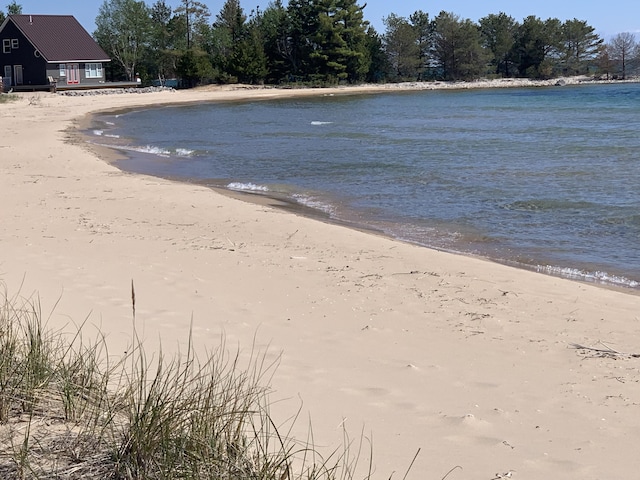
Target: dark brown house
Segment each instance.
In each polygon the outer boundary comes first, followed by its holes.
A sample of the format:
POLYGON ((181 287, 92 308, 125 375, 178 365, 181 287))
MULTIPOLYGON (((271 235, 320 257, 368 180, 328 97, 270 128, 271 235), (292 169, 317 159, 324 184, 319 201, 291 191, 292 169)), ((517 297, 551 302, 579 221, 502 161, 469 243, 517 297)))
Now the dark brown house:
POLYGON ((105 83, 105 73, 104 64, 111 59, 72 15, 9 15, 0 27, 0 74, 3 78, 5 88, 28 89, 48 88, 52 83, 57 84, 58 88, 98 87, 105 83))

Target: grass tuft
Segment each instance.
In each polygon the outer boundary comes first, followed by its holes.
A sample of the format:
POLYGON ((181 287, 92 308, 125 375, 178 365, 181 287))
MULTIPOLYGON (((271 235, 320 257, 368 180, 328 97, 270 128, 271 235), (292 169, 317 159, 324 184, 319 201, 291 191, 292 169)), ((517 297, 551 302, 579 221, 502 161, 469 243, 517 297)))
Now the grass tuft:
MULTIPOLYGON (((0 302, 0 479, 120 479, 317 480, 350 480, 355 479, 364 436, 355 450, 346 432, 344 446, 325 459, 312 447, 312 441, 299 442, 280 432, 269 413, 269 381, 277 366, 277 362, 268 363, 266 354, 253 349, 247 363, 239 350, 231 351, 222 338, 218 347, 199 358, 190 335, 186 351, 169 357, 161 350, 150 357, 134 330, 132 346, 125 355, 114 362, 108 353, 105 337, 100 334, 88 340, 83 337, 83 323, 75 328, 71 335, 49 329, 43 318, 39 302, 17 297, 9 298, 5 291, 0 302)), ((360 478, 370 478, 372 468, 369 462, 360 478)))

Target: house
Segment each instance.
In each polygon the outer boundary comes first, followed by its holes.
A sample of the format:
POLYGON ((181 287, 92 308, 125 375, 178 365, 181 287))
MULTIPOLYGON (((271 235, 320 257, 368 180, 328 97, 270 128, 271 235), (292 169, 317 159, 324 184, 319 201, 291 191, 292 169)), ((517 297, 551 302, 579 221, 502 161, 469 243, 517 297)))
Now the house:
POLYGON ((59 89, 68 88, 93 88, 104 86, 105 80, 104 64, 111 59, 72 15, 9 15, 0 27, 0 74, 3 78, 5 89, 27 90, 46 89, 56 85, 59 89))

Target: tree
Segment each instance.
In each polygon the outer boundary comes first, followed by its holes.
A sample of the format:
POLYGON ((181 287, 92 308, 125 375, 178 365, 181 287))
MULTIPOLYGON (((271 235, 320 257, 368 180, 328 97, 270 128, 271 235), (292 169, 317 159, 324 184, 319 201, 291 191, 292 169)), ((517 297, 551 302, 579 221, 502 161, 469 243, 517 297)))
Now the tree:
POLYGON ((211 52, 214 59, 213 63, 222 73, 220 80, 227 82, 237 82, 242 69, 240 62, 247 60, 247 45, 242 43, 246 41, 247 29, 246 22, 247 18, 240 4, 240 0, 226 0, 213 25, 212 38, 212 45, 211 52))
POLYGON ((386 54, 384 48, 383 37, 380 36, 374 27, 370 26, 367 30, 366 47, 368 51, 369 67, 365 80, 369 82, 375 83, 384 81, 389 76, 391 68, 386 54))
POLYGON ((151 6, 151 39, 150 44, 151 50, 149 70, 162 81, 164 79, 175 71, 176 63, 175 58, 174 41, 171 29, 172 9, 166 4, 165 0, 158 0, 151 6))
POLYGON ((283 48, 287 56, 291 78, 295 79, 308 78, 314 71, 312 67, 313 61, 311 56, 316 46, 313 39, 319 28, 319 11, 317 3, 313 0, 290 0, 287 9, 288 22, 286 36, 286 41, 287 45, 283 48))
POLYGON ((627 32, 617 34, 611 39, 608 45, 608 51, 611 58, 617 65, 617 69, 621 73, 621 77, 624 81, 630 65, 637 55, 638 44, 637 43, 634 34, 627 32))
POLYGON ((264 47, 264 39, 260 27, 260 18, 258 15, 251 18, 248 24, 247 34, 240 43, 235 59, 237 68, 236 73, 239 80, 244 83, 257 84, 263 84, 268 74, 267 59, 264 47))
POLYGON ((414 80, 418 78, 422 62, 421 58, 422 54, 418 40, 418 32, 405 17, 401 17, 394 14, 391 14, 383 20, 386 30, 383 39, 383 47, 387 57, 393 76, 398 80, 414 80))
POLYGON ((433 34, 433 22, 430 21, 428 13, 419 10, 410 15, 409 20, 414 31, 419 52, 419 56, 420 64, 418 68, 418 77, 421 78, 430 65, 433 34))
POLYGON ((482 47, 479 27, 469 19, 463 20, 457 15, 443 11, 434 19, 434 39, 433 43, 434 59, 441 72, 441 77, 446 80, 469 80, 477 77, 484 71, 486 56, 482 47))
POLYGON ((515 19, 502 12, 498 14, 491 14, 479 20, 479 24, 484 46, 491 54, 491 63, 495 69, 495 73, 504 77, 509 77, 514 73, 513 62, 514 64, 513 51, 518 24, 515 19))
POLYGON ((315 77, 324 82, 333 83, 342 80, 352 82, 364 78, 368 69, 368 63, 366 45, 366 28, 368 23, 363 20, 363 7, 358 6, 356 0, 316 0, 318 15, 317 29, 311 38, 314 48, 310 55, 313 62, 315 77))
POLYGON ((559 20, 554 18, 543 21, 539 18, 534 16, 528 16, 517 29, 514 47, 514 55, 518 63, 519 76, 533 78, 550 78, 553 74, 554 60, 558 58, 560 49, 561 29, 562 24, 559 20))
POLYGON ((273 82, 277 83, 284 80, 291 74, 291 45, 288 34, 290 30, 290 22, 287 10, 283 5, 281 0, 277 0, 270 3, 266 10, 262 14, 259 26, 261 33, 267 65, 267 80, 273 82))
POLYGON ((599 75, 605 74, 606 80, 609 80, 612 72, 614 68, 614 63, 613 59, 611 55, 611 50, 610 46, 606 44, 602 44, 600 48, 596 59, 596 63, 599 75))
POLYGON ((181 6, 175 9, 175 16, 184 22, 184 29, 186 37, 186 49, 190 49, 194 43, 198 45, 207 34, 208 26, 208 20, 211 15, 208 7, 204 4, 195 0, 181 0, 181 6))
POLYGON ((568 20, 561 26, 561 41, 563 57, 563 72, 568 75, 574 75, 588 72, 588 63, 596 58, 604 41, 595 33, 595 29, 587 24, 587 22, 575 19, 568 20))
MULTIPOLYGON (((15 0, 14 0, 9 4, 7 6, 7 14, 10 15, 18 14, 22 14, 22 7, 19 3, 18 5, 15 0)), ((1 10, 0 11, 0 23, 1 25, 6 18, 6 17, 5 13, 1 10)))
POLYGON ((129 0, 105 0, 99 11, 96 21, 97 28, 94 34, 97 41, 101 46, 122 68, 127 78, 133 80, 137 72, 138 63, 143 55, 143 51, 148 45, 151 28, 151 21, 150 10, 143 1, 129 0))
POLYGON ((9 4, 6 6, 8 15, 18 15, 22 14, 23 10, 23 7, 14 0, 9 4))

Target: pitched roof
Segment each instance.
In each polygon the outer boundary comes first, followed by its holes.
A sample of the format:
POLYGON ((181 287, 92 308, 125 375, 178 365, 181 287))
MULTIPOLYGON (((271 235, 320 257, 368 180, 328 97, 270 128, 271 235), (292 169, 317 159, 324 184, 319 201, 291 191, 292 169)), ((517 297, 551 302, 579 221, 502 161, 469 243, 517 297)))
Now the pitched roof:
POLYGON ((57 62, 63 63, 87 61, 105 62, 110 61, 109 57, 74 17, 70 15, 9 15, 5 21, 12 21, 40 53, 45 60, 50 63, 57 62))

